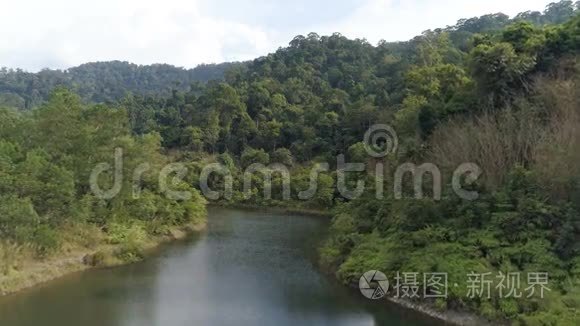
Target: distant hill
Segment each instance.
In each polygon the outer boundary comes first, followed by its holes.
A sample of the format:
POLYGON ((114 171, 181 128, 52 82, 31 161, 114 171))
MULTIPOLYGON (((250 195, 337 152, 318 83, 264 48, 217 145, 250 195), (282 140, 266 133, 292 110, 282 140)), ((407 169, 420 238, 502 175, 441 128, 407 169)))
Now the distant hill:
MULTIPOLYGON (((401 78, 393 69, 400 71, 413 62, 411 56, 415 55, 415 48, 427 39, 446 32, 455 50, 469 52, 475 34, 493 34, 518 21, 525 21, 537 26, 560 24, 578 14, 580 1, 563 0, 549 4, 543 12, 533 11, 523 12, 512 18, 507 15, 499 13, 459 20, 455 25, 428 31, 410 41, 393 43, 381 42, 375 47, 362 40, 348 40, 337 33, 332 37, 320 37, 312 32, 308 37, 298 36, 292 40, 289 47, 248 63, 202 64, 190 70, 166 64, 140 65, 119 61, 89 63, 65 70, 44 70, 37 73, 31 73, 18 69, 0 68, 0 106, 16 107, 21 109, 34 107, 43 102, 55 87, 64 86, 79 94, 87 103, 117 102, 128 93, 152 96, 170 96, 172 90, 189 91, 192 84, 224 79, 226 71, 231 70, 231 77, 252 80, 266 77, 277 79, 293 77, 304 79, 311 73, 329 82, 331 86, 345 91, 351 95, 368 93, 384 95, 388 93, 392 101, 400 100, 405 92, 401 78), (306 72, 299 69, 303 62, 308 63, 306 72)), ((450 53, 457 58, 446 58, 457 64, 460 59, 456 53, 450 53)))
POLYGON ((46 69, 36 73, 32 73, 17 69, 0 68, 0 106, 9 106, 23 109, 33 107, 43 102, 55 87, 62 86, 69 88, 80 94, 83 99, 88 102, 110 102, 119 100, 128 93, 132 93, 144 95, 169 95, 172 89, 187 91, 191 85, 199 82, 204 83, 211 80, 222 80, 226 70, 241 63, 202 64, 192 69, 186 69, 166 64, 140 65, 118 61, 88 63, 65 70, 54 70, 46 69))

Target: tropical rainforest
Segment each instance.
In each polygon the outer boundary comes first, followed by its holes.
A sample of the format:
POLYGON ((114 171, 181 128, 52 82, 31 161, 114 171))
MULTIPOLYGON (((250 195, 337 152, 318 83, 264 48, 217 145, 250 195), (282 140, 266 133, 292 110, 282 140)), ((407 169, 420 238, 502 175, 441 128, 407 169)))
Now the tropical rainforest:
MULTIPOLYGON (((228 197, 223 192, 215 204, 283 207, 307 211, 322 211, 333 215, 330 233, 320 249, 320 266, 346 285, 355 284, 367 270, 382 270, 392 278, 397 271, 449 273, 449 296, 426 302, 436 309, 466 311, 494 321, 523 325, 580 325, 580 189, 580 3, 566 0, 550 4, 544 12, 524 12, 512 18, 500 13, 460 20, 456 25, 430 30, 406 42, 381 42, 375 46, 363 39, 349 39, 339 34, 296 36, 287 47, 249 62, 207 66, 189 70, 164 65, 139 66, 118 62, 88 64, 65 71, 47 70, 35 73, 3 69, 0 77, 0 169, 0 234, 4 248, 32 246, 39 257, 54 254, 71 241, 91 241, 89 234, 97 232, 110 241, 126 242, 128 256, 135 255, 134 240, 163 232, 168 227, 203 218, 205 201, 197 189, 201 172, 208 163, 221 163, 233 177, 234 193, 228 197), (412 182, 401 199, 393 196, 392 187, 396 166, 411 162, 418 165, 429 162, 439 166, 447 186, 455 168, 465 162, 476 163, 484 173, 470 188, 480 194, 476 200, 461 199, 446 186, 440 199, 428 190, 433 178, 424 177, 425 198, 414 200, 412 182), (549 272, 550 290, 544 296, 502 298, 493 291, 490 298, 470 298, 465 283, 467 273, 484 273, 549 272), (156 167, 147 175, 142 196, 133 199, 129 179, 122 194, 110 200, 97 199, 89 190, 89 173, 96 163, 111 162, 115 147, 123 148, 127 176, 143 161, 156 167), (243 170, 254 163, 281 163, 291 170, 291 199, 283 200, 282 176, 274 174, 271 196, 264 196, 264 179, 256 174, 250 194, 242 193, 243 170), (167 199, 154 181, 159 170, 168 162, 184 162, 189 170, 180 186, 195 194, 187 201, 167 199), (380 159, 368 157, 362 135, 375 124, 389 124, 398 133, 398 151, 380 159), (337 155, 343 154, 349 162, 366 162, 367 170, 349 174, 347 183, 351 189, 362 179, 370 187, 358 198, 346 199, 337 190, 337 155), (306 200, 297 195, 309 187, 311 169, 328 162, 331 168, 318 177, 318 191, 306 200), (374 170, 380 164, 384 171, 384 182, 376 184, 374 170), (383 188, 386 198, 376 199, 377 186, 383 188)), ((212 189, 224 189, 224 176, 212 175, 209 182, 212 189)), ((13 267, 5 263, 4 274, 13 267)), ((5 257, 14 250, 4 249, 5 257)))
POLYGON ((194 84, 222 78, 225 71, 238 63, 206 64, 200 65, 192 69, 185 69, 166 64, 159 64, 144 66, 118 61, 88 63, 62 71, 45 69, 37 73, 31 73, 18 69, 12 69, 4 68, 0 69, 0 105, 23 109, 30 109, 38 106, 47 100, 54 88, 59 87, 65 87, 75 92, 87 103, 110 103, 115 102, 124 97, 127 93, 165 95, 170 95, 172 90, 187 90, 194 84))

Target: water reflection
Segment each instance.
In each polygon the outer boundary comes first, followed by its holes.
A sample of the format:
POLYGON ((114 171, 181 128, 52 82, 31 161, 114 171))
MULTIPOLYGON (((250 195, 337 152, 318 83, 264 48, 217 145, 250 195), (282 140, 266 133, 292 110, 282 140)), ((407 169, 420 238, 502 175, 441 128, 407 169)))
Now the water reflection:
POLYGON ((328 222, 322 219, 297 216, 288 216, 237 210, 211 209, 209 231, 195 239, 165 248, 159 256, 142 263, 113 269, 93 271, 72 276, 43 287, 0 299, 0 325, 83 325, 87 326, 202 325, 426 325, 432 323, 409 312, 394 308, 383 303, 371 302, 334 283, 316 271, 313 262, 317 239, 321 239, 328 222))

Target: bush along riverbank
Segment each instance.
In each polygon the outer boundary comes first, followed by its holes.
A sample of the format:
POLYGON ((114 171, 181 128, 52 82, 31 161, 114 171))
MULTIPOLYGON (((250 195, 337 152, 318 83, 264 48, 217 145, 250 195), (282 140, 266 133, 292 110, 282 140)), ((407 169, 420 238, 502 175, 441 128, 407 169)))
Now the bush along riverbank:
POLYGON ((426 310, 428 314, 450 321, 448 316, 456 311, 480 316, 494 324, 531 325, 578 325, 580 321, 578 313, 580 298, 580 260, 577 253, 579 217, 578 202, 551 198, 538 170, 517 167, 505 176, 505 184, 492 191, 480 185, 480 198, 475 201, 465 201, 448 192, 440 201, 429 199, 412 199, 411 190, 408 199, 389 199, 379 200, 370 194, 341 206, 334 217, 329 238, 320 251, 322 266, 346 285, 358 287, 359 278, 367 271, 376 270, 384 272, 390 281, 390 294, 397 301, 426 310), (429 275, 445 273, 445 285, 430 283, 429 275))
POLYGON ((148 234, 139 226, 133 226, 121 231, 117 229, 114 239, 107 233, 97 229, 84 229, 76 228, 70 231, 80 235, 88 235, 88 238, 72 240, 55 252, 48 256, 38 257, 36 251, 29 246, 5 245, 0 249, 3 257, 11 257, 10 264, 3 264, 10 267, 0 275, 0 295, 7 295, 45 283, 73 273, 95 268, 113 267, 137 262, 151 254, 162 244, 184 239, 195 233, 204 231, 206 224, 205 218, 199 220, 180 226, 168 226, 165 232, 156 235, 148 234))
POLYGON ((233 203, 224 202, 217 204, 212 204, 212 206, 225 207, 229 208, 253 210, 260 211, 277 213, 282 214, 295 214, 307 216, 318 217, 331 218, 333 215, 331 210, 318 209, 314 208, 303 208, 292 206, 287 206, 283 205, 273 206, 256 205, 246 204, 239 204, 233 203))
POLYGON ((203 225, 206 216, 205 199, 194 189, 184 183, 173 186, 192 195, 186 200, 172 199, 160 186, 159 171, 170 162, 162 153, 159 134, 133 136, 129 128, 126 112, 101 105, 84 106, 77 96, 65 90, 57 90, 45 105, 30 112, 19 112, 0 108, 0 292, 7 293, 71 272, 94 266, 106 266, 136 261, 142 258, 146 249, 181 233, 189 224, 195 229, 203 225), (104 163, 119 169, 104 169, 96 180, 91 180, 91 171, 104 163), (96 196, 94 189, 114 189, 117 183, 119 191, 110 196, 96 196), (133 179, 134 173, 142 164, 147 164, 137 188, 133 179), (116 158, 115 152, 123 154, 116 158))
MULTIPOLYGON (((225 82, 209 84, 202 90, 173 96, 163 100, 143 97, 129 101, 129 110, 141 110, 159 103, 184 115, 174 114, 182 131, 167 127, 165 119, 146 118, 134 122, 137 130, 158 122, 159 131, 174 139, 164 138, 166 147, 181 150, 183 160, 205 151, 212 153, 190 163, 192 174, 187 183, 199 184, 199 176, 208 163, 219 163, 226 173, 214 173, 204 181, 224 199, 229 179, 232 190, 228 202, 247 205, 333 208, 335 213, 330 237, 321 250, 321 264, 346 285, 356 284, 366 270, 383 270, 392 281, 399 273, 418 273, 416 286, 428 293, 435 292, 422 278, 426 273, 447 273, 447 295, 423 302, 440 311, 460 310, 497 322, 524 325, 580 325, 580 173, 579 90, 580 18, 576 12, 552 25, 526 21, 526 12, 473 33, 471 28, 499 19, 501 15, 459 22, 457 26, 427 32, 409 42, 374 46, 360 40, 349 40, 340 35, 296 37, 288 47, 251 63, 244 69, 231 72, 225 82), (337 189, 338 156, 349 162, 366 163, 367 171, 349 172, 342 185, 353 190, 380 162, 385 171, 366 180, 365 184, 384 189, 369 189, 361 196, 346 200, 337 189), (479 197, 464 200, 450 190, 458 187, 450 178, 463 163, 478 167, 478 172, 455 181, 479 197), (297 194, 309 188, 312 169, 327 163, 330 169, 318 175, 318 190, 306 201, 297 194), (397 199, 392 192, 398 166, 415 166, 401 176, 403 199, 397 199), (291 183, 290 196, 284 200, 285 190, 280 164, 288 168, 291 183), (388 125, 379 143, 368 132, 388 125), (489 294, 478 289, 477 278, 484 289, 489 286, 489 294), (265 187, 264 175, 271 180, 271 187, 265 187), (242 192, 246 180, 252 181, 249 188, 242 192), (186 112, 200 113, 192 119, 186 112), (374 197, 378 190, 385 198, 374 197)), ((570 7, 570 1, 552 5, 570 7)))
MULTIPOLYGON (((345 284, 355 284, 367 270, 383 270, 392 281, 399 273, 418 273, 415 286, 433 295, 437 290, 421 278, 427 273, 447 273, 448 279, 446 296, 424 301, 412 297, 412 304, 424 302, 439 311, 462 310, 490 320, 519 325, 580 325, 580 141, 580 15, 571 0, 550 4, 543 13, 523 12, 513 19, 501 14, 462 20, 456 25, 429 31, 407 42, 370 44, 364 39, 351 40, 339 34, 296 36, 286 48, 229 70, 224 79, 162 96, 128 96, 112 108, 105 105, 85 105, 72 93, 58 89, 44 105, 29 112, 0 109, 0 235, 3 259, 0 267, 5 276, 18 271, 23 252, 37 260, 56 256, 71 243, 76 245, 97 236, 96 242, 119 247, 112 255, 125 262, 139 259, 134 244, 153 235, 165 234, 168 227, 182 225, 203 214, 205 202, 191 185, 198 185, 207 165, 216 163, 222 171, 206 175, 204 182, 225 202, 236 205, 334 210, 330 237, 321 249, 321 265, 345 284), (178 161, 190 172, 172 188, 193 194, 189 200, 170 199, 161 188, 158 177, 167 163, 178 161), (99 182, 102 189, 122 189, 108 200, 91 192, 91 173, 97 165, 104 169, 99 182), (401 199, 392 193, 397 168, 414 164, 416 168, 402 175, 401 199), (122 184, 103 162, 115 164, 116 147, 122 149, 122 184), (480 171, 453 181, 449 179, 464 162, 480 171), (360 195, 344 196, 337 184, 352 190, 364 179, 369 187, 360 195), (338 177, 344 162, 361 163, 367 167, 340 177, 338 177), (450 190, 458 185, 465 191, 479 194, 475 200, 462 199, 450 190), (323 171, 314 178, 318 188, 301 199, 300 193, 312 188, 313 170, 323 171), (289 169, 291 190, 287 188, 285 167, 289 169), (142 181, 136 193, 133 182, 136 176, 142 181), (446 186, 440 195, 436 180, 446 186), (375 174, 380 162, 384 173, 375 174)), ((88 265, 107 265, 109 255, 105 251, 86 258, 88 265)))

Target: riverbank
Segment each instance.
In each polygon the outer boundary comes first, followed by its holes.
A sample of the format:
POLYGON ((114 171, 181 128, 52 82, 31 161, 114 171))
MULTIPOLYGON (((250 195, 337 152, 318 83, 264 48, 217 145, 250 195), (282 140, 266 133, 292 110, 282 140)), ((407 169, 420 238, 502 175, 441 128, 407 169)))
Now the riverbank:
POLYGON ((410 310, 421 313, 423 314, 451 325, 468 326, 480 326, 503 325, 502 323, 498 322, 491 323, 490 321, 471 313, 450 310, 444 311, 440 311, 427 304, 416 303, 401 299, 392 297, 386 299, 395 304, 410 310))
MULTIPOLYGON (((117 253, 121 250, 121 245, 112 245, 101 240, 101 243, 89 248, 80 244, 70 245, 65 249, 40 260, 34 258, 23 252, 18 252, 16 259, 22 260, 17 268, 5 274, 0 274, 0 296, 8 295, 52 281, 70 274, 96 268, 104 268, 118 266, 132 263, 136 260, 121 259, 117 253)), ((203 231, 207 225, 207 221, 205 221, 171 228, 163 235, 147 238, 140 248, 145 257, 151 254, 161 245, 170 242, 184 239, 194 233, 203 231)), ((280 214, 298 214, 308 216, 331 218, 331 212, 321 210, 290 207, 273 207, 238 204, 214 204, 210 206, 272 212, 280 214)), ((101 234, 95 238, 106 238, 105 234, 101 234)))
POLYGON ((209 204, 209 206, 231 208, 235 209, 252 210, 266 212, 270 212, 282 214, 297 214, 306 216, 319 217, 332 218, 333 214, 330 210, 315 209, 309 208, 288 207, 282 206, 262 206, 247 204, 243 204, 235 203, 237 204, 223 203, 216 203, 214 204, 209 204))
MULTIPOLYGON (((392 303, 402 307, 424 315, 441 321, 447 324, 453 325, 470 326, 483 326, 500 325, 500 323, 491 323, 486 319, 471 313, 453 310, 441 311, 430 305, 418 303, 392 297, 388 297, 387 300, 392 303)), ((332 218, 333 214, 330 210, 325 211, 314 209, 307 209, 291 207, 269 206, 260 206, 245 204, 210 204, 210 206, 232 208, 246 210, 250 210, 266 212, 271 212, 281 214, 297 214, 318 217, 332 218)), ((358 285, 354 288, 358 291, 358 285)))
MULTIPOLYGON (((25 259, 21 264, 18 269, 10 272, 6 275, 0 275, 0 296, 12 294, 65 276, 74 273, 90 269, 111 267, 133 263, 135 260, 124 260, 118 257, 117 252, 121 250, 121 246, 102 243, 91 249, 79 245, 68 248, 64 251, 41 260, 31 259, 25 259)), ((161 245, 169 242, 182 240, 195 233, 204 231, 208 222, 204 220, 199 222, 169 228, 165 234, 148 238, 143 244, 141 250, 144 256, 150 255, 161 245)))
MULTIPOLYGON (((0 295, 7 295, 27 289, 58 279, 67 275, 95 268, 103 268, 129 264, 132 262, 116 258, 115 251, 119 250, 119 246, 103 244, 91 249, 77 247, 64 254, 56 255, 41 261, 32 261, 22 265, 18 271, 7 276, 0 276, 0 295)), ((420 304, 394 298, 388 298, 389 301, 402 307, 453 325, 492 325, 489 322, 472 314, 454 311, 440 311, 426 304, 420 304)), ((148 239, 143 248, 146 257, 154 253, 159 246, 169 242, 182 240, 194 233, 203 231, 207 225, 207 220, 199 223, 176 227, 169 229, 166 234, 148 239)), ((272 212, 280 214, 296 214, 325 217, 330 216, 321 211, 310 210, 306 213, 300 209, 296 209, 276 207, 257 207, 249 205, 231 205, 242 210, 254 210, 272 212)))

